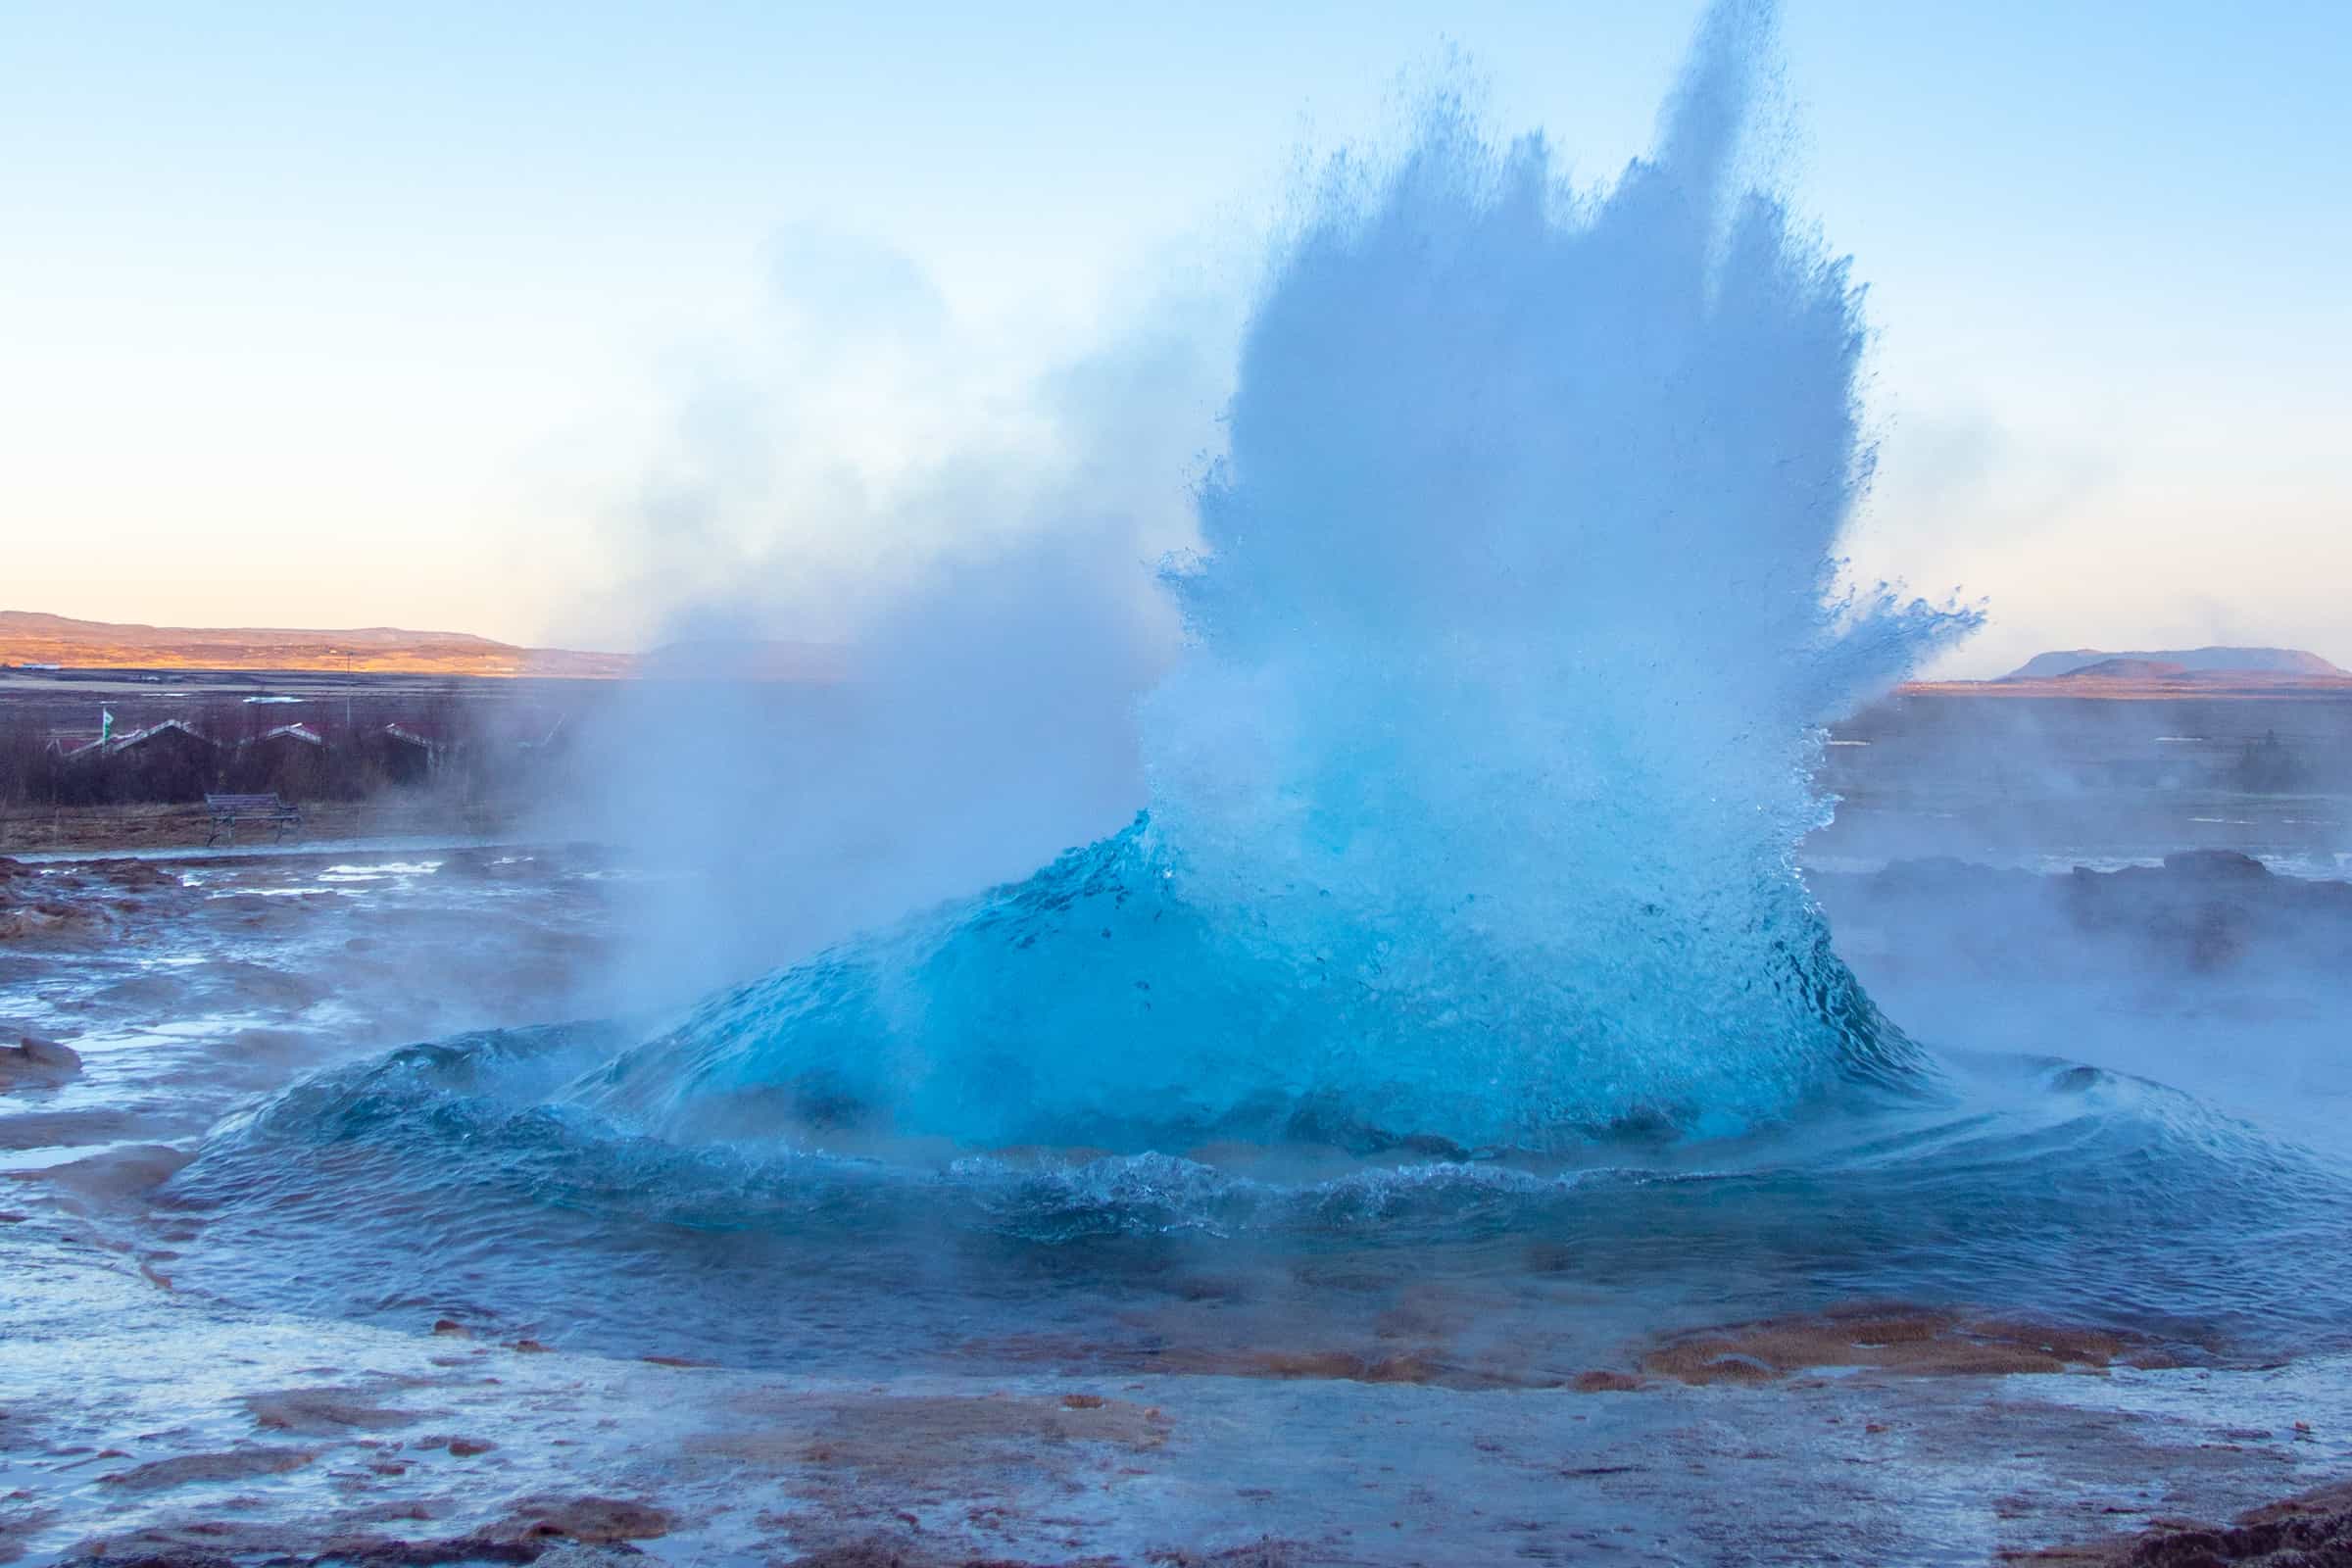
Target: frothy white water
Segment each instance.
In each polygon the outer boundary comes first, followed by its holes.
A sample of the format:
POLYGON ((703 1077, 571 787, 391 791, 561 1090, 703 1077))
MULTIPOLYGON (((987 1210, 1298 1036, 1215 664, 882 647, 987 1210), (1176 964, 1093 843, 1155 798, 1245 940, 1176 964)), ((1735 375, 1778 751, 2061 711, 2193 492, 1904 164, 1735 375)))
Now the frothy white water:
POLYGON ((1725 3, 1708 18, 1652 157, 1591 199, 1569 190, 1540 136, 1496 146, 1443 99, 1393 163, 1338 159, 1275 263, 1246 335, 1225 458, 1200 489, 1201 555, 1168 571, 1194 645, 1143 712, 1152 806, 1146 825, 1010 887, 722 1000, 617 1072, 597 1098, 652 1113, 667 1133, 746 1122, 708 1096, 953 1137, 1166 1148, 1168 1138, 1280 1134, 1544 1147, 1626 1122, 1730 1132, 1905 1053, 1836 957, 1794 867, 1794 844, 1825 815, 1810 781, 1823 719, 1973 623, 1972 613, 1841 587, 1837 546, 1869 473, 1854 399, 1863 328, 1845 267, 1794 235, 1784 207, 1731 178, 1754 74, 1768 50, 1769 7, 1725 3))

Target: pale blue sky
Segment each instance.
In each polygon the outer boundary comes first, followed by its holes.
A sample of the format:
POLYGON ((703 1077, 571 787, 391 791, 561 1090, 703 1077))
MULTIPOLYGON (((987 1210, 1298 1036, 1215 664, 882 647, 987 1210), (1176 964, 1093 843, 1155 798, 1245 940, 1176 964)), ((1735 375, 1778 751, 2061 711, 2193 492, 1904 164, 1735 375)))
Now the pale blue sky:
MULTIPOLYGON (((1425 80, 1456 47, 1474 63, 1497 127, 1544 126, 1590 182, 1642 150, 1698 8, 1694 0, 1145 8, 721 5, 33 6, 3 0, 0 48, 0 607, 158 621, 447 625, 520 639, 629 635, 595 609, 615 567, 602 535, 639 490, 681 392, 709 364, 780 353, 763 335, 808 277, 808 236, 871 297, 931 301, 944 394, 889 429, 899 381, 800 393, 860 414, 855 441, 935 449, 1004 410, 1014 386, 1167 291, 1238 295, 1300 155, 1393 127, 1400 74, 1425 80)), ((1874 409, 1887 435, 1862 564, 1991 599, 1996 623, 1960 666, 1993 668, 2048 644, 2286 640, 2352 663, 2348 242, 2352 240, 2352 7, 2315 4, 1903 4, 1788 0, 1783 35, 1794 199, 1872 285, 1874 409)))

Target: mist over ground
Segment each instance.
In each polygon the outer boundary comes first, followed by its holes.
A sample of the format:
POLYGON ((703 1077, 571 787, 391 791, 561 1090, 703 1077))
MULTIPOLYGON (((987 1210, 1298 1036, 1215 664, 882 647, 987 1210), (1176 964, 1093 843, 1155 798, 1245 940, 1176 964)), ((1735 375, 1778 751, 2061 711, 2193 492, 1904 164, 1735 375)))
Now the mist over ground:
POLYGON ((702 368, 676 416, 670 455, 636 498, 615 507, 608 547, 628 579, 594 614, 636 616, 657 654, 651 674, 592 712, 566 787, 542 817, 550 831, 612 843, 648 867, 624 994, 678 998, 765 969, 912 907, 1024 874, 1069 846, 1110 833, 1132 817, 1146 797, 1133 711, 1177 655, 1178 619, 1155 582, 1156 564, 1195 538, 1190 497, 1214 449, 1232 327, 1212 302, 1164 292, 1111 344, 1018 387, 980 387, 943 308, 911 263, 827 236, 796 232, 781 245, 774 336, 738 364, 702 368), (987 418, 942 404, 984 399, 987 418))

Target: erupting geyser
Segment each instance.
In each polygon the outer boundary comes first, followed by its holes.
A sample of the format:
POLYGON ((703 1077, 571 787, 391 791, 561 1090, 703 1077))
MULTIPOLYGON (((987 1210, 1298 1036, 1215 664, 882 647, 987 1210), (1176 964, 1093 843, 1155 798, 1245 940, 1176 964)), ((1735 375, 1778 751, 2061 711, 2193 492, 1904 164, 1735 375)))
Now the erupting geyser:
POLYGON ((673 1029, 574 1024, 472 1034, 322 1070, 220 1124, 165 1195, 205 1238, 172 1265, 179 1289, 411 1323, 486 1314, 570 1344, 864 1375, 917 1367, 1225 1368, 1201 1348, 1391 1347, 1392 1308, 1420 1332, 1454 1312, 1520 1373, 1565 1378, 1634 1331, 1888 1298, 2276 1345, 2342 1342, 2345 1168, 2150 1083, 2050 1060, 2060 1022, 1988 1037, 1947 1016, 1936 1066, 1880 1015, 1836 955, 1793 855, 1827 808, 1810 783, 1822 722, 1976 618, 1842 584, 1837 545, 1868 474, 1854 405, 1859 303, 1843 272, 1731 172, 1765 12, 1733 4, 1712 14, 1657 144, 1601 195, 1570 193, 1540 140, 1493 147, 1442 103, 1393 163, 1337 163, 1277 255, 1244 341, 1224 459, 1199 486, 1200 552, 1166 572, 1192 646, 1137 715, 1150 808, 1135 823, 1017 883, 931 910, 706 1002, 673 1029), (1425 1279, 1469 1287, 1440 1312, 1414 1294, 1425 1279))
POLYGON ((665 1140, 774 1137, 819 1143, 848 1131, 1167 1151, 1217 1138, 1300 1138, 1357 1148, 1551 1148, 1619 1126, 1728 1133, 1843 1081, 1900 1071, 1907 1052, 1835 956, 1792 857, 1825 808, 1809 783, 1820 722, 1974 622, 1971 613, 1839 588, 1837 544, 1867 475, 1853 388, 1863 333, 1846 270, 1792 234, 1781 205, 1735 182, 1732 167, 1770 8, 1719 5, 1665 118, 1658 149, 1596 198, 1572 194, 1540 138, 1494 147, 1450 104, 1435 107, 1393 167, 1338 161, 1274 268, 1246 338, 1226 458, 1200 487, 1201 557, 1170 570, 1194 646, 1143 713, 1152 803, 1137 825, 1036 875, 735 991, 575 1087, 576 1099, 665 1140))

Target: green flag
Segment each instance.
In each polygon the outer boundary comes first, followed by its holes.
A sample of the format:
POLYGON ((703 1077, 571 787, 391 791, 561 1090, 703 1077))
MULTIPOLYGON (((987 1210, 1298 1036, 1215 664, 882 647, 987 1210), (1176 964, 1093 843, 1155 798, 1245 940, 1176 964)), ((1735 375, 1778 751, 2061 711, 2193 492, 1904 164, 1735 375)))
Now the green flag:
POLYGON ((108 709, 102 707, 102 724, 101 741, 102 745, 110 741, 114 716, 108 709))

